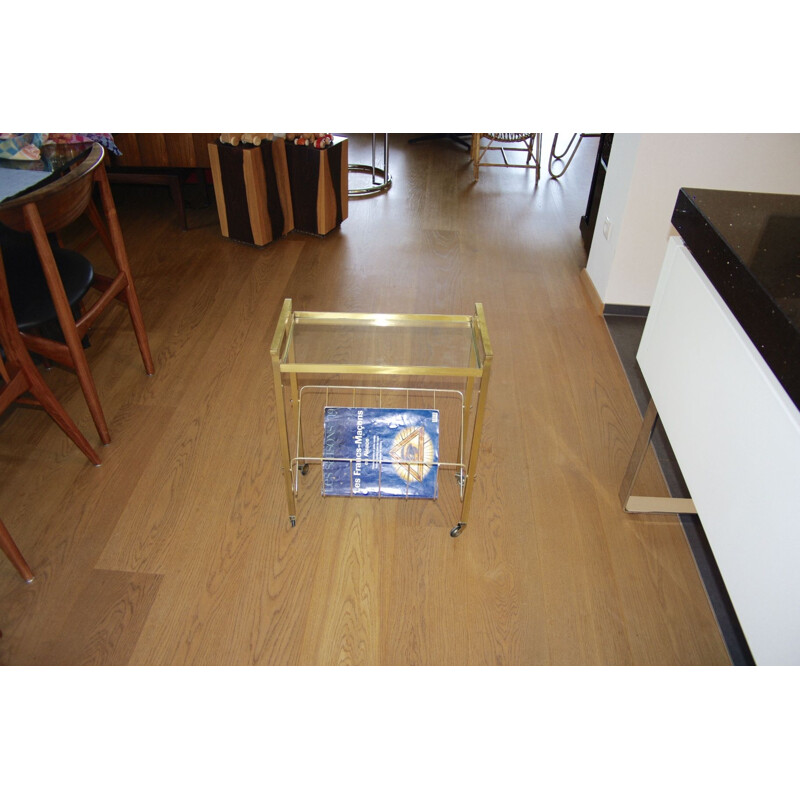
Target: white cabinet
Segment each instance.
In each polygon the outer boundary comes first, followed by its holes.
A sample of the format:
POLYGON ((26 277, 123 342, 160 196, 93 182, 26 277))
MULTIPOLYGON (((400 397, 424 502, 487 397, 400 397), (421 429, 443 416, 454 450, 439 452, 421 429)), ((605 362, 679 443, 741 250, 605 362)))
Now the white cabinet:
POLYGON ((759 664, 800 664, 800 413, 680 238, 671 238, 637 358, 701 520, 754 659, 759 664))

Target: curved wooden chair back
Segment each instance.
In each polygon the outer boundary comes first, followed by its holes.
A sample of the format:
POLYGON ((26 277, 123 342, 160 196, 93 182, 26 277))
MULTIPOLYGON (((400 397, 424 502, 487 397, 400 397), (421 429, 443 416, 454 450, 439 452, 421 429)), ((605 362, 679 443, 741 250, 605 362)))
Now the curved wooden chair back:
POLYGON ((26 215, 26 208, 35 204, 43 229, 48 233, 61 230, 85 213, 91 200, 94 179, 92 174, 103 161, 104 151, 101 145, 94 143, 85 158, 70 171, 52 183, 16 199, 4 202, 0 211, 0 221, 12 229, 23 232, 31 232, 31 227, 26 215))

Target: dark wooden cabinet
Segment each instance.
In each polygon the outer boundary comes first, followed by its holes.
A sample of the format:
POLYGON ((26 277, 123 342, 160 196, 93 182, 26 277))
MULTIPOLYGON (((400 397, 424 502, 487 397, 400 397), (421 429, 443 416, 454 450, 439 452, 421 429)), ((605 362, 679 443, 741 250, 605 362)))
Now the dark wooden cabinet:
POLYGON ((592 239, 597 221, 598 212, 606 173, 610 157, 614 134, 610 133, 600 134, 600 141, 597 153, 596 161, 588 198, 586 212, 579 223, 585 248, 588 255, 591 245, 592 239))

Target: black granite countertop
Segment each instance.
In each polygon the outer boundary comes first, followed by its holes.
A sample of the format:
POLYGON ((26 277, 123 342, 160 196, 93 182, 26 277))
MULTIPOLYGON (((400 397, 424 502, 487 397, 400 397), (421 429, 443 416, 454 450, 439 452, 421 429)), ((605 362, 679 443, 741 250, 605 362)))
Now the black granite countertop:
POLYGON ((795 404, 800 410, 800 196, 688 188, 682 188, 679 193, 671 221, 696 260, 795 404))

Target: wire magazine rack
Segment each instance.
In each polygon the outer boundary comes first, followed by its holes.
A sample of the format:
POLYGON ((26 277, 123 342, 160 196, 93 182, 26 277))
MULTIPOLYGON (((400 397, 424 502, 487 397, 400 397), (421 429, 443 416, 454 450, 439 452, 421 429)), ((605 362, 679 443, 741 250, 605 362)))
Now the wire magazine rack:
MULTIPOLYGON (((463 490, 466 480, 467 466, 464 460, 464 421, 466 409, 464 391, 448 389, 371 386, 350 386, 312 385, 300 386, 298 399, 294 456, 291 460, 291 470, 294 482, 293 489, 296 497, 299 492, 299 477, 308 473, 309 464, 329 465, 333 463, 341 463, 349 466, 350 480, 350 496, 356 496, 353 474, 358 458, 328 455, 324 454, 320 457, 306 456, 302 431, 303 407, 304 394, 318 392, 324 394, 324 409, 340 407, 369 408, 363 398, 377 396, 378 409, 397 408, 397 403, 404 402, 405 409, 420 408, 441 411, 442 399, 451 399, 458 404, 461 423, 458 441, 458 461, 448 461, 438 458, 404 459, 382 458, 374 462, 378 467, 378 492, 369 496, 395 498, 402 495, 381 492, 383 469, 393 470, 397 464, 407 467, 417 467, 418 471, 433 468, 453 469, 460 488, 460 498, 463 502, 463 490), (344 394, 349 398, 349 407, 334 403, 335 395, 344 394), (384 405, 384 401, 390 402, 397 398, 391 406, 384 405), (422 404, 414 402, 422 399, 422 404)), ((411 498, 410 482, 406 482, 405 499, 411 498)), ((438 499, 438 481, 434 484, 435 492, 430 499, 438 499)), ((327 494, 323 485, 323 495, 327 494)))
MULTIPOLYGON (((350 476, 350 496, 354 496, 355 457, 326 454, 322 446, 322 419, 325 408, 435 410, 441 422, 438 457, 404 459, 401 464, 408 468, 435 468, 437 473, 432 501, 438 499, 438 477, 451 471, 458 485, 459 517, 449 534, 458 537, 467 524, 480 446, 493 356, 482 306, 476 303, 474 315, 379 314, 294 311, 291 299, 285 299, 270 348, 282 466, 290 525, 297 524, 297 500, 310 467, 324 469, 334 464, 345 464, 350 476)), ((380 458, 374 461, 378 471, 378 488, 371 497, 399 499, 412 497, 411 492, 387 494, 380 488, 383 475, 397 466, 397 459, 380 458)), ((334 494, 347 496, 346 488, 334 494)))

